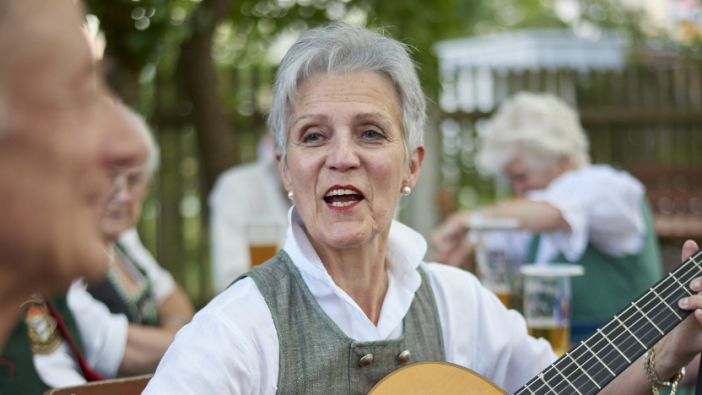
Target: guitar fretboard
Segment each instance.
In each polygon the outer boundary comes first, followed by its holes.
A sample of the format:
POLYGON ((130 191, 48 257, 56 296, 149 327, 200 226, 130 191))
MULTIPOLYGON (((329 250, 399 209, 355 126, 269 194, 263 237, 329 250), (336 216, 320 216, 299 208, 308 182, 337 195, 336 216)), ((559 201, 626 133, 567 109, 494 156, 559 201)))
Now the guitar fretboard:
POLYGON ((702 251, 699 251, 656 284, 577 346, 571 350, 516 392, 515 395, 549 395, 572 394, 587 395, 597 393, 691 313, 678 307, 679 299, 693 294, 689 287, 691 280, 702 275, 702 251))

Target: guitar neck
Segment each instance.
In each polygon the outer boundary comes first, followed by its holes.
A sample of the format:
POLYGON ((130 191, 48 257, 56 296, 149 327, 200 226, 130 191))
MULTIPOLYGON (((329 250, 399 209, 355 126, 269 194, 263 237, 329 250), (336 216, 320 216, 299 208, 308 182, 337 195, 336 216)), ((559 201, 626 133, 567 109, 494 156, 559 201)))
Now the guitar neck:
POLYGON ((665 277, 578 345, 560 358, 515 393, 515 395, 537 395, 572 394, 587 395, 597 393, 691 313, 678 307, 678 299, 694 294, 689 287, 691 280, 702 275, 702 250, 698 252, 665 277))

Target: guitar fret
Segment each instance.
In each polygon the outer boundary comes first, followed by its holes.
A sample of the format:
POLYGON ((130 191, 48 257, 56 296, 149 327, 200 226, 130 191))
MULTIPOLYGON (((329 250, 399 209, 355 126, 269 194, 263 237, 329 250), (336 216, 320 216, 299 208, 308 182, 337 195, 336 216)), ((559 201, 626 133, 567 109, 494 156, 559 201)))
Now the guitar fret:
POLYGON ((578 389, 578 388, 574 386, 572 382, 559 370, 555 364, 554 363, 553 367, 568 384, 579 394, 582 395, 582 394, 578 389))
POLYGON ((677 299, 697 294, 687 286, 693 279, 702 275, 702 252, 701 250, 654 285, 641 296, 599 328, 586 339, 522 387, 515 395, 555 395, 569 393, 576 395, 594 395, 600 391, 645 352, 648 348, 682 321, 691 312, 678 308, 677 299))
POLYGON ((676 315, 679 320, 682 320, 682 316, 681 318, 677 313, 661 296, 652 288, 650 290, 652 291, 654 295, 660 299, 666 307, 672 311, 674 315, 676 315))
POLYGON ((653 326, 656 329, 662 334, 660 335, 665 335, 665 334, 649 317, 637 306, 635 302, 633 302, 632 305, 649 321, 653 326))
POLYGON ((685 287, 674 275, 672 272, 668 275, 672 278, 679 284, 681 288, 685 290, 691 297, 692 293, 692 292, 685 287))
POLYGON ((644 349, 648 349, 648 348, 632 331, 619 319, 617 315, 615 315, 614 318, 617 321, 630 333, 633 338, 639 342, 644 349))
POLYGON ((615 350, 619 352, 624 359, 630 364, 631 364, 631 360, 611 341, 601 330, 599 327, 596 331, 600 333, 615 350))
POLYGON ((597 354, 592 351, 588 345, 584 342, 580 344, 582 344, 588 351, 590 351, 597 360, 614 376, 616 377, 616 375, 600 358, 597 354))
POLYGON ((531 390, 528 385, 528 384, 526 385, 522 388, 526 388, 529 392, 530 393, 534 395, 536 395, 536 393, 531 390))
POLYGON ((578 368, 585 376, 589 378, 589 380, 596 385, 598 389, 601 389, 600 385, 588 374, 586 370, 582 368, 580 364, 569 354, 571 353, 566 353, 566 354, 574 363, 578 368))
POLYGON ((543 373, 539 373, 538 377, 540 378, 549 389, 552 392, 556 395, 558 395, 556 391, 550 386, 548 382, 544 377, 543 373))

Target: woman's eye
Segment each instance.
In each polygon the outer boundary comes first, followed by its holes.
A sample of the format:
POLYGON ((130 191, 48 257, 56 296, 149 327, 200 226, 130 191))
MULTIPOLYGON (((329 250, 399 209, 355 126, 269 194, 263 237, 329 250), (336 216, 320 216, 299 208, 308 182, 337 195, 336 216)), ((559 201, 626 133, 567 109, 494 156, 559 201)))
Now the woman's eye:
POLYGON ((373 130, 365 130, 362 135, 364 139, 378 139, 383 137, 383 135, 377 131, 373 130))
POLYGON ((322 136, 318 133, 311 133, 305 136, 304 136, 302 141, 305 143, 312 143, 320 141, 322 138, 322 136))

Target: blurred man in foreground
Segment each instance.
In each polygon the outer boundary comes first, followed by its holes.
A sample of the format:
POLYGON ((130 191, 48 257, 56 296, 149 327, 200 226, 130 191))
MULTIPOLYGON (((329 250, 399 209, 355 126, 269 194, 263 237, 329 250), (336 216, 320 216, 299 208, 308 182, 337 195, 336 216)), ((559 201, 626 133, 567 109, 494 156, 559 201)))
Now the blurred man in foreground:
POLYGON ((83 11, 70 0, 0 0, 0 128, 0 349, 4 344, 20 313, 20 305, 34 293, 66 290, 72 279, 81 275, 91 279, 103 275, 106 269, 105 242, 98 228, 111 183, 113 169, 132 164, 145 154, 138 137, 124 116, 111 101, 110 94, 91 56, 88 44, 80 29, 83 11))

